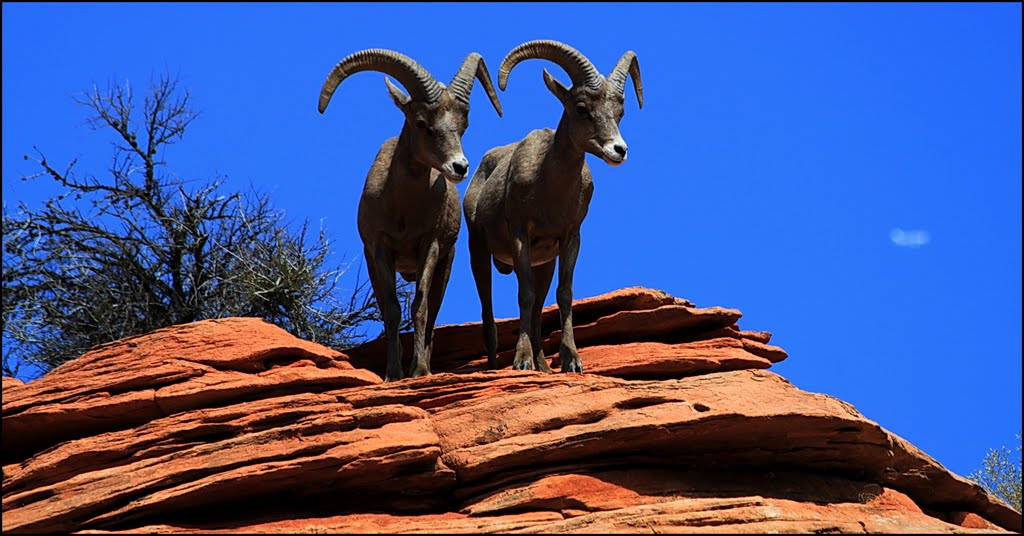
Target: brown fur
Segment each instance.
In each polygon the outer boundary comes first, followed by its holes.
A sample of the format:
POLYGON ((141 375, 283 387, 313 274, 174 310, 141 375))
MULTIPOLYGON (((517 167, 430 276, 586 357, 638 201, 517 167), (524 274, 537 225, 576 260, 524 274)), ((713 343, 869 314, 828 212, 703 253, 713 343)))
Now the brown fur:
MULTIPOLYGON (((468 171, 468 163, 462 151, 461 139, 468 126, 469 105, 445 88, 435 102, 427 102, 407 96, 385 78, 390 96, 406 117, 399 137, 388 139, 380 149, 368 173, 358 209, 358 229, 364 245, 364 253, 374 293, 383 317, 387 342, 387 365, 385 382, 403 378, 401 363, 402 350, 398 335, 401 313, 396 291, 396 271, 417 284, 413 305, 414 351, 409 374, 414 377, 429 375, 433 328, 449 278, 454 255, 454 246, 461 224, 458 193, 454 184, 464 179, 468 171)), ((463 62, 464 69, 482 80, 487 77, 485 67, 473 68, 480 56, 473 53, 463 62)), ((500 115, 500 108, 488 78, 485 84, 500 115)), ((453 83, 467 74, 460 71, 453 83)))
POLYGON ((500 269, 511 266, 518 279, 521 324, 513 368, 550 371, 540 343, 540 313, 554 274, 557 257, 559 277, 557 299, 562 319, 561 363, 563 372, 583 372, 582 365, 574 342, 571 311, 573 275, 580 244, 580 227, 587 214, 593 191, 591 172, 585 161, 585 153, 590 152, 614 166, 625 160, 626 148, 618 129, 623 113, 624 98, 621 87, 602 77, 600 87, 593 89, 575 79, 571 90, 558 82, 545 69, 544 81, 550 91, 562 102, 564 109, 557 129, 534 130, 518 142, 494 148, 485 154, 467 190, 463 204, 467 222, 472 269, 481 301, 485 345, 491 367, 496 365, 496 333, 491 300, 491 261, 500 269))

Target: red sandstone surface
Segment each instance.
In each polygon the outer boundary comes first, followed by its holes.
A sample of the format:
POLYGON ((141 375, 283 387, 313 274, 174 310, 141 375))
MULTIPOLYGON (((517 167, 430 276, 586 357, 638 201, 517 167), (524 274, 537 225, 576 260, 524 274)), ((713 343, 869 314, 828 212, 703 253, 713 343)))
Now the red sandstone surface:
MULTIPOLYGON (((740 330, 740 311, 719 307, 702 308, 659 291, 635 287, 575 302, 576 340, 587 374, 551 374, 509 370, 519 320, 499 320, 499 362, 505 370, 486 371, 479 323, 437 327, 434 342, 433 376, 382 384, 383 344, 376 340, 343 354, 295 337, 259 319, 228 318, 175 326, 104 345, 27 384, 3 378, 3 531, 15 533, 253 533, 712 532, 737 533, 792 532, 951 533, 1021 531, 1021 514, 838 399, 801 390, 767 369, 788 356, 766 333, 740 330)), ((557 308, 548 307, 543 314, 545 349, 555 365, 559 338, 557 308)))

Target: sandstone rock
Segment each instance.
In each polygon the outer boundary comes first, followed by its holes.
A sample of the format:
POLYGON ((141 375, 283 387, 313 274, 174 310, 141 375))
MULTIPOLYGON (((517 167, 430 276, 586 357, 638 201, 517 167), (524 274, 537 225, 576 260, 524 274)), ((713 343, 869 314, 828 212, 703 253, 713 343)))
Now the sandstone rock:
POLYGON ((547 476, 519 485, 511 485, 468 505, 462 512, 477 516, 499 516, 508 512, 528 510, 559 511, 566 520, 596 512, 614 511, 624 514, 622 519, 612 516, 592 516, 571 522, 556 521, 523 532, 632 532, 640 527, 656 527, 667 532, 835 532, 917 533, 964 532, 957 527, 1000 531, 997 527, 974 514, 954 513, 944 520, 927 515, 906 494, 874 484, 849 480, 841 477, 782 471, 763 473, 748 470, 743 472, 641 468, 598 471, 591 474, 563 474, 547 476), (670 502, 662 508, 636 508, 670 502))
MULTIPOLYGON (((591 346, 578 349, 588 373, 625 378, 648 379, 672 379, 708 373, 748 369, 767 369, 773 362, 748 349, 747 341, 728 338, 719 338, 688 343, 670 344, 655 342, 646 342, 591 346)), ((552 368, 562 366, 556 353, 550 363, 552 368)))
MULTIPOLYGON (((692 307, 692 302, 671 296, 659 290, 640 287, 630 287, 593 297, 573 301, 573 315, 575 324, 590 323, 606 315, 625 310, 647 310, 670 304, 692 307)), ((456 325, 440 326, 434 332, 434 343, 435 353, 432 357, 432 368, 436 371, 448 371, 461 364, 461 360, 478 357, 483 354, 481 322, 473 322, 456 325)), ((372 370, 383 369, 384 364, 378 363, 382 355, 386 355, 385 340, 381 338, 348 350, 347 354, 354 365, 372 370)), ((505 349, 515 344, 519 326, 519 318, 496 319, 499 349, 505 349)), ((557 304, 543 308, 542 314, 542 331, 547 333, 560 328, 557 304)), ((403 359, 407 362, 412 356, 412 333, 402 333, 403 359)))
MULTIPOLYGON (((488 518, 477 518, 455 513, 433 514, 410 516, 383 514, 357 514, 286 520, 234 526, 230 528, 191 528, 166 525, 156 525, 141 527, 131 532, 153 534, 187 534, 191 533, 210 534, 252 533, 283 534, 348 534, 365 533, 388 534, 464 534, 487 533, 514 533, 526 528, 546 524, 563 518, 560 514, 549 512, 532 512, 488 518)), ((77 534, 117 534, 117 531, 85 530, 77 534)))
POLYGON ((739 337, 741 338, 765 344, 769 343, 772 336, 771 332, 763 331, 758 332, 752 331, 741 331, 735 326, 734 326, 738 332, 739 337))
POLYGON ((325 395, 300 395, 168 417, 154 421, 131 433, 113 432, 67 443, 33 458, 19 468, 4 468, 3 531, 32 532, 72 531, 82 526, 97 526, 170 512, 199 504, 213 504, 257 496, 270 496, 299 489, 323 493, 334 490, 378 492, 390 482, 395 493, 427 493, 454 486, 454 474, 440 463, 439 441, 422 409, 391 405, 354 409, 325 395), (393 481, 400 474, 406 482, 393 481))
POLYGON ((701 467, 797 467, 814 473, 867 475, 872 481, 905 493, 921 505, 939 511, 958 510, 974 512, 1003 527, 1019 528, 1021 515, 968 481, 953 475, 928 456, 859 414, 853 407, 832 397, 801 391, 777 375, 761 370, 746 370, 667 381, 629 381, 591 375, 547 374, 512 371, 436 375, 415 380, 331 392, 358 408, 378 404, 408 404, 428 410, 444 450, 444 463, 458 474, 458 497, 480 492, 503 475, 592 464, 639 463, 701 467))
MULTIPOLYGON (((467 500, 462 512, 476 516, 486 516, 533 509, 559 511, 566 517, 575 517, 569 512, 583 513, 618 509, 690 498, 715 498, 759 496, 820 503, 868 503, 887 493, 886 489, 876 484, 851 480, 841 477, 781 470, 765 472, 747 469, 743 471, 687 469, 676 469, 666 466, 635 466, 628 469, 599 469, 585 474, 577 473, 546 475, 537 479, 503 486, 497 491, 467 500)), ((899 508, 923 514, 913 501, 899 492, 887 491, 902 499, 899 508)))
POLYGON ((757 497, 731 498, 686 499, 662 503, 641 505, 609 511, 590 513, 573 518, 525 528, 520 533, 633 533, 642 532, 665 533, 856 533, 959 533, 988 532, 984 530, 961 528, 924 515, 897 510, 885 510, 868 505, 854 504, 833 504, 827 505, 757 497))
POLYGON ((353 368, 339 352, 292 336, 282 329, 260 319, 228 318, 179 325, 103 345, 25 385, 4 390, 2 413, 4 462, 14 460, 62 441, 135 426, 177 411, 230 402, 239 398, 379 383, 379 377, 365 370, 353 368))
POLYGON ((967 528, 984 529, 994 531, 1000 530, 1000 528, 992 523, 973 513, 953 511, 941 516, 949 523, 967 528))
MULTIPOLYGON (((57 483, 83 473, 122 466, 143 459, 178 451, 208 441, 242 434, 256 426, 265 428, 276 422, 283 423, 304 417, 327 404, 337 405, 336 397, 327 395, 300 394, 223 407, 193 411, 155 420, 138 427, 65 442, 44 451, 24 462, 5 465, 3 469, 3 495, 57 483)), ((349 409, 349 405, 339 405, 343 409, 349 409)))
MULTIPOLYGON (((743 315, 738 310, 719 307, 699 308, 673 304, 642 311, 625 310, 602 317, 591 323, 574 326, 574 338, 578 345, 585 340, 590 344, 635 341, 670 338, 686 333, 696 333, 732 325, 743 315)), ((560 343, 560 332, 555 339, 560 343)))
MULTIPOLYGON (((198 533, 384 533, 407 534, 468 533, 727 533, 940 533, 982 533, 1005 532, 993 527, 962 527, 925 515, 906 496, 888 488, 880 488, 880 492, 864 502, 854 501, 825 504, 756 496, 720 498, 672 499, 592 512, 576 511, 571 517, 548 511, 542 511, 473 517, 455 513, 402 516, 382 514, 354 514, 323 517, 290 519, 248 524, 233 524, 229 527, 181 527, 170 525, 151 525, 138 528, 137 533, 179 534, 198 533)), ((116 531, 86 530, 80 534, 116 534, 116 531)))
MULTIPOLYGON (((434 370, 458 370, 383 385, 373 372, 353 366, 384 366, 378 341, 353 350, 353 360, 254 319, 228 319, 177 326, 100 347, 43 378, 21 386, 5 381, 3 408, 3 532, 158 533, 287 533, 360 532, 386 533, 599 532, 1020 532, 1021 515, 838 399, 798 389, 765 368, 787 356, 767 332, 742 331, 736 323, 740 311, 718 307, 701 308, 651 289, 633 288, 575 303, 576 337, 588 374, 544 374, 527 371, 473 371, 483 365, 479 323, 437 328, 434 370)), ((545 309, 545 347, 556 361, 559 338, 557 308, 545 309)), ((503 359, 514 346, 518 320, 505 320, 498 328, 503 359)))
POLYGON ((2 379, 2 388, 5 394, 8 389, 25 385, 22 381, 15 378, 3 376, 2 379))
MULTIPOLYGON (((579 349, 580 356, 584 363, 586 373, 632 379, 672 379, 713 372, 747 369, 768 369, 772 362, 746 349, 743 340, 728 338, 719 338, 688 343, 672 344, 653 342, 644 342, 609 345, 588 346, 579 349)), ((485 357, 468 363, 452 372, 463 373, 488 370, 485 357)), ((509 368, 514 357, 514 351, 508 351, 498 355, 499 368, 509 368)), ((553 370, 560 370, 561 364, 557 352, 553 352, 549 363, 553 370)))
MULTIPOLYGON (((200 529, 166 525, 140 527, 137 532, 154 533, 468 533, 551 533, 580 532, 615 533, 652 532, 791 533, 871 532, 876 533, 987 533, 1003 531, 974 514, 955 513, 968 521, 962 525, 925 514, 908 496, 892 489, 839 477, 790 472, 752 472, 674 471, 661 468, 598 471, 591 474, 565 474, 551 475, 502 489, 456 513, 403 516, 376 514, 354 514, 323 517, 256 521, 224 528, 209 525, 200 529)), ((108 533, 88 529, 82 533, 108 533)))
MULTIPOLYGON (((745 369, 762 369, 785 359, 787 355, 783 349, 766 344, 772 333, 740 331, 731 326, 673 335, 665 338, 680 341, 675 343, 653 342, 622 342, 618 344, 601 344, 593 346, 590 338, 576 338, 585 373, 636 379, 674 379, 697 374, 745 369)), ((561 333, 556 331, 543 342, 545 352, 550 358, 550 366, 557 372, 561 366, 558 351, 561 333)), ((461 373, 488 370, 487 359, 481 356, 450 371, 461 373)), ((510 368, 515 354, 515 347, 496 354, 498 369, 510 368)))
MULTIPOLYGON (((765 345, 771 334, 766 332, 719 331, 733 325, 742 314, 738 311, 719 307, 697 308, 689 301, 671 297, 660 291, 635 287, 573 302, 574 339, 579 349, 589 346, 651 340, 697 341, 704 338, 729 337, 743 340, 747 351, 773 362, 781 361, 787 356, 781 348, 765 345), (707 337, 698 335, 707 332, 707 337)), ((453 371, 464 372, 482 370, 486 367, 486 357, 482 349, 482 330, 480 321, 452 326, 441 326, 435 329, 431 368, 434 373, 453 371)), ((385 342, 382 338, 348 350, 347 354, 353 365, 371 370, 382 376, 384 371, 385 342)), ((501 368, 510 367, 518 334, 519 322, 519 318, 497 320, 498 363, 501 368)), ((547 354, 557 353, 561 335, 557 305, 543 309, 542 319, 543 347, 547 354)), ((411 333, 402 334, 403 362, 407 365, 411 359, 412 345, 411 333)), ((584 359, 584 371, 590 372, 589 366, 584 359)), ((650 377, 663 377, 656 372, 650 377)), ((679 377, 672 373, 669 377, 679 377)))
MULTIPOLYGON (((755 340, 743 339, 743 333, 730 327, 742 314, 738 311, 719 307, 701 308, 679 305, 666 305, 655 309, 636 311, 619 311, 586 324, 574 323, 574 339, 578 349, 594 345, 623 344, 636 341, 691 342, 724 337, 742 339, 760 352, 772 357, 773 362, 781 361, 787 356, 781 348, 765 345, 755 340)), ((543 340, 542 346, 546 354, 557 354, 561 341, 562 331, 555 330, 543 340)), ((514 338, 512 344, 506 349, 509 363, 514 355, 514 338)), ((503 349, 499 343, 498 350, 503 349)), ((761 338, 759 333, 754 337, 761 338)))

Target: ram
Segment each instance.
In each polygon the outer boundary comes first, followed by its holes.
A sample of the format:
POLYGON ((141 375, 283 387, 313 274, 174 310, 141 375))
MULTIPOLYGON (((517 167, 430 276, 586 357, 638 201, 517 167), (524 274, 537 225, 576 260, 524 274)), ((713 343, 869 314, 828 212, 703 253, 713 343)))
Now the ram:
POLYGON ((546 86, 565 107, 556 129, 534 130, 518 142, 492 149, 484 155, 464 197, 472 270, 481 302, 484 340, 491 369, 496 367, 496 328, 493 316, 491 290, 491 261, 502 274, 517 273, 520 328, 513 365, 515 369, 550 371, 541 346, 540 313, 558 261, 557 301, 561 316, 562 336, 559 352, 563 373, 584 371, 574 342, 571 309, 573 276, 580 245, 580 226, 586 216, 593 191, 592 175, 584 159, 588 152, 616 167, 627 159, 627 146, 617 127, 624 114, 625 79, 631 77, 640 107, 643 103, 641 75, 635 52, 626 51, 606 79, 578 50, 558 41, 536 40, 518 46, 505 57, 499 69, 499 87, 504 91, 511 68, 529 58, 547 59, 565 69, 573 84, 568 89, 544 70, 543 77, 546 86))
POLYGON ((382 49, 367 49, 350 55, 339 62, 330 73, 322 86, 318 109, 323 113, 340 83, 354 73, 370 70, 382 72, 398 80, 410 94, 405 94, 385 78, 388 93, 406 118, 400 134, 385 141, 369 171, 359 203, 357 220, 373 291, 384 321, 387 344, 386 382, 402 379, 402 351, 399 335, 401 310, 396 291, 396 270, 406 281, 415 281, 416 289, 412 309, 414 329, 414 350, 409 375, 415 377, 429 375, 433 328, 449 278, 454 254, 454 247, 461 224, 458 195, 455 185, 467 176, 469 164, 463 152, 461 139, 468 126, 469 101, 474 78, 480 81, 498 114, 502 114, 501 106, 482 57, 475 52, 469 54, 448 86, 441 84, 417 62, 398 52, 382 49))

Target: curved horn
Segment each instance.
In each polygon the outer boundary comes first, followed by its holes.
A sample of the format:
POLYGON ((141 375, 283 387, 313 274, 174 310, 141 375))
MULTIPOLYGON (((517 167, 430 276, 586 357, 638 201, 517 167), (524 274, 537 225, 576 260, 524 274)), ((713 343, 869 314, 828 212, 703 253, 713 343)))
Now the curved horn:
POLYGON ((468 106, 474 78, 478 78, 499 116, 503 115, 502 109, 482 56, 478 53, 472 51, 464 60, 459 70, 453 78, 448 87, 449 92, 458 100, 468 106))
POLYGON ((598 89, 602 84, 603 78, 591 62, 577 50, 570 46, 560 42, 551 40, 535 40, 521 44, 508 53, 501 64, 499 70, 499 86, 503 91, 507 84, 507 79, 512 68, 521 61, 532 58, 546 59, 557 64, 567 72, 574 85, 584 84, 593 89, 598 89))
POLYGON ((627 72, 632 79, 639 106, 642 108, 643 104, 643 90, 641 76, 638 61, 636 55, 633 51, 627 51, 619 60, 614 68, 608 77, 608 79, 618 91, 620 96, 624 96, 625 88, 625 79, 627 72))
POLYGON ((402 83, 412 98, 431 103, 436 102, 444 88, 427 70, 410 58, 400 53, 384 49, 367 49, 352 54, 340 61, 332 70, 326 79, 321 90, 318 107, 320 114, 324 112, 335 90, 343 80, 354 73, 370 70, 382 72, 391 76, 402 83))

